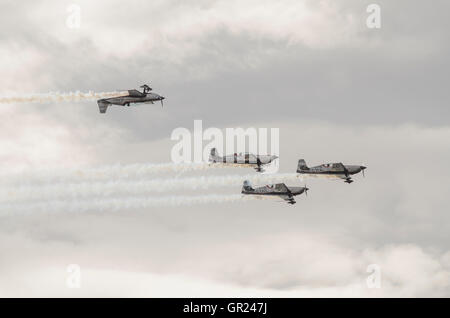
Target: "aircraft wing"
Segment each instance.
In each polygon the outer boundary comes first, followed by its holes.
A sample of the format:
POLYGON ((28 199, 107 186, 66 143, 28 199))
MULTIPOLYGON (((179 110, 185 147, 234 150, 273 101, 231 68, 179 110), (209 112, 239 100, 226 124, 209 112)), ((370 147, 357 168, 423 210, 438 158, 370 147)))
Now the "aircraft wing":
POLYGON ((333 165, 335 166, 333 167, 335 171, 342 171, 345 175, 346 170, 347 170, 343 164, 341 163, 337 163, 333 165))
POLYGON ((338 163, 337 162, 335 171, 341 172, 342 170, 342 174, 339 174, 338 177, 342 179, 345 179, 347 183, 352 183, 353 181, 351 178, 347 169, 342 163, 338 163))
POLYGON ((276 184, 275 187, 278 192, 281 192, 288 193, 290 196, 291 192, 287 186, 283 183, 278 183, 280 184, 276 184))

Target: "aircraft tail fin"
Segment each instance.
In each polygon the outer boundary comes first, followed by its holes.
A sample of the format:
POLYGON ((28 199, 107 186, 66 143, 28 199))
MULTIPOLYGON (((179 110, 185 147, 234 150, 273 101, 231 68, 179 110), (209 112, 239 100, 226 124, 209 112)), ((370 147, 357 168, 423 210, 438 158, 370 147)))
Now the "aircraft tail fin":
POLYGON ((243 183, 242 192, 251 191, 253 191, 254 190, 249 180, 245 180, 243 183))
POLYGON ((300 172, 305 170, 309 170, 309 167, 307 165, 305 160, 303 159, 299 159, 298 163, 297 172, 300 172))
POLYGON ((98 104, 100 113, 106 113, 107 109, 109 105, 109 103, 102 101, 98 101, 98 104))
POLYGON ((216 148, 211 148, 210 153, 209 161, 212 162, 216 162, 219 158, 220 160, 220 156, 219 156, 216 148))

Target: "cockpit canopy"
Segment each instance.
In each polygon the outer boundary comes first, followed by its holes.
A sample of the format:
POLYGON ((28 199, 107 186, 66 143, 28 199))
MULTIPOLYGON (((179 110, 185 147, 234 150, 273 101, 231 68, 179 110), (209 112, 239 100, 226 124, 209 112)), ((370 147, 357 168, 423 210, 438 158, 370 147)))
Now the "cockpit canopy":
POLYGON ((321 167, 328 169, 338 170, 342 170, 342 164, 340 163, 328 163, 326 164, 322 164, 321 167))

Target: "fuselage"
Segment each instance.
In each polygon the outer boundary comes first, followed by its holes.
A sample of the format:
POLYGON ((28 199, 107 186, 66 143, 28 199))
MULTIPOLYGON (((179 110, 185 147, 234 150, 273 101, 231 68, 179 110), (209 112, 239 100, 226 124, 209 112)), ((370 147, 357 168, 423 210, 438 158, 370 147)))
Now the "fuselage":
POLYGON ((246 194, 254 195, 273 196, 284 196, 282 195, 291 196, 295 196, 301 194, 305 191, 306 187, 288 187, 288 191, 281 191, 277 190, 272 186, 268 185, 270 186, 259 187, 254 189, 249 190, 243 189, 241 193, 246 194))
POLYGON ((130 95, 123 96, 119 96, 105 99, 101 100, 111 104, 125 106, 123 105, 128 105, 132 103, 150 103, 156 101, 161 101, 166 98, 154 93, 146 93, 146 95, 144 96, 128 96, 130 95))
POLYGON ((336 168, 333 167, 333 164, 325 164, 305 169, 301 169, 297 171, 298 173, 309 174, 319 174, 340 175, 345 174, 352 175, 360 172, 367 167, 356 165, 344 165, 345 169, 345 170, 340 169, 336 168))
POLYGON ((241 154, 233 154, 235 155, 222 156, 224 157, 218 156, 211 156, 210 159, 211 162, 216 162, 227 163, 238 164, 255 165, 259 165, 268 164, 279 157, 272 155, 263 155, 241 154))

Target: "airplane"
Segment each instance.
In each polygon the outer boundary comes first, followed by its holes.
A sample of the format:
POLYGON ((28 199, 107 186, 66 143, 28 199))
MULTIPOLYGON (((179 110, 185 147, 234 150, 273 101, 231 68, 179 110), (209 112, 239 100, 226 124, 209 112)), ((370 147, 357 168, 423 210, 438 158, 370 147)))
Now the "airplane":
POLYGON ((332 177, 344 179, 346 183, 352 183, 353 181, 350 176, 357 173, 362 172, 364 177, 364 171, 366 168, 365 166, 355 165, 345 165, 341 163, 332 163, 324 164, 317 166, 309 168, 303 158, 298 161, 297 173, 309 175, 319 176, 332 177))
POLYGON ((262 172, 265 170, 261 166, 269 164, 273 161, 279 157, 275 155, 256 155, 247 153, 243 154, 241 153, 239 154, 235 153, 232 155, 224 156, 222 157, 218 155, 216 148, 212 148, 210 153, 209 162, 214 163, 221 163, 233 165, 246 165, 254 168, 258 172, 262 172))
POLYGON ((241 193, 246 195, 267 196, 277 196, 281 198, 287 202, 287 203, 292 205, 296 203, 293 196, 301 195, 304 191, 306 196, 309 189, 305 186, 306 187, 289 187, 284 184, 285 183, 271 184, 261 187, 253 188, 251 184, 248 180, 245 180, 242 189, 241 193))
POLYGON ((126 106, 130 106, 130 103, 149 103, 153 104, 154 101, 161 101, 161 105, 163 106, 163 101, 165 97, 150 92, 152 88, 145 84, 139 87, 144 89, 141 92, 135 89, 128 90, 128 95, 108 98, 104 99, 101 99, 97 101, 99 107, 100 113, 106 113, 107 107, 113 105, 126 106))

